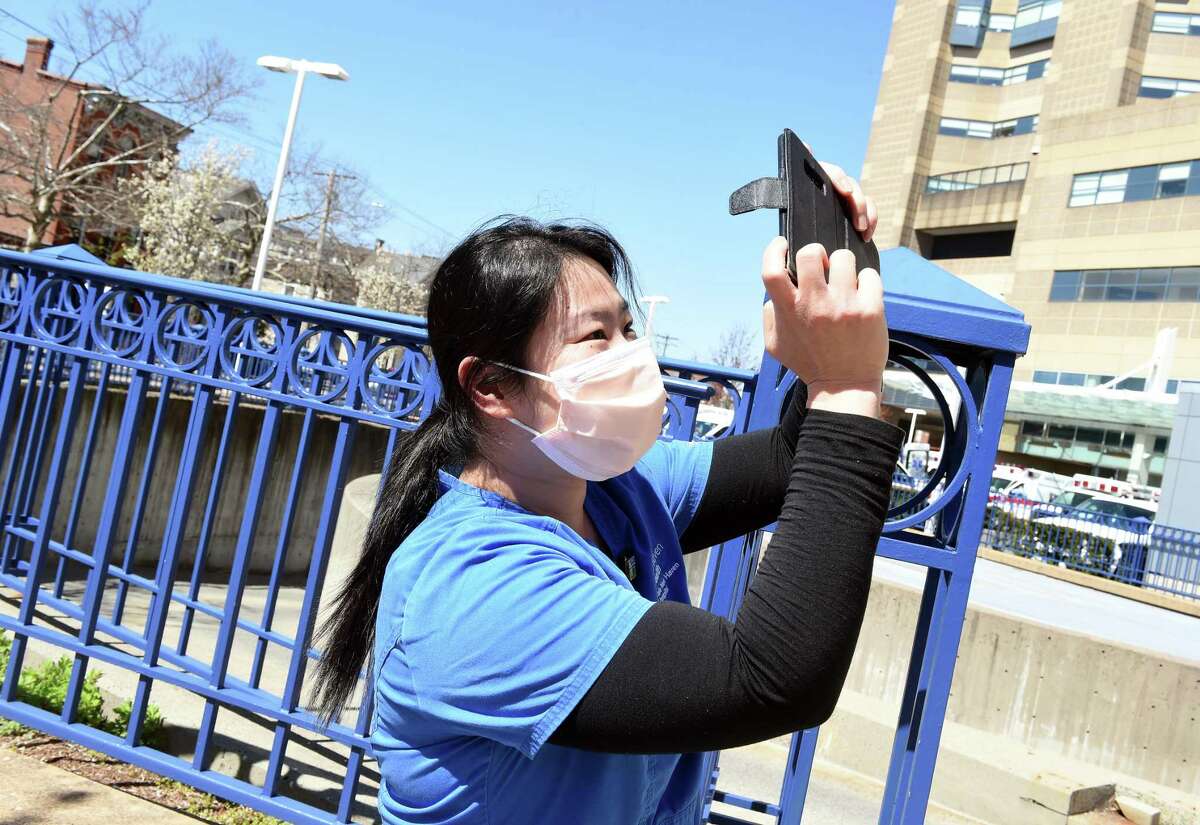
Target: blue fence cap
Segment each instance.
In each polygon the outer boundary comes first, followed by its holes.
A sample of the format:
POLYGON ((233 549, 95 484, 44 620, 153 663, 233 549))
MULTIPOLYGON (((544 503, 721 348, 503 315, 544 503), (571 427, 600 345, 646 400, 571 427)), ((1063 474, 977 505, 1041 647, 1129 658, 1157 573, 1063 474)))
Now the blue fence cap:
POLYGON ((889 326, 892 331, 921 335, 940 340, 1021 354, 1027 351, 1030 329, 1022 312, 970 284, 904 246, 881 252, 881 270, 885 291, 885 302, 889 326))
POLYGON ((44 256, 96 265, 106 265, 104 261, 75 243, 70 243, 34 250, 31 254, 44 256))

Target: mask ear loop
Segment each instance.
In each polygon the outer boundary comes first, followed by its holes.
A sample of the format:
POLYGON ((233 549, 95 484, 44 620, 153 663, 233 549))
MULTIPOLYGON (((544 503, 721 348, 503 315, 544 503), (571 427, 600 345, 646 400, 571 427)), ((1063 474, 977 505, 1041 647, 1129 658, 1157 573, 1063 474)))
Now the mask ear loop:
MULTIPOLYGON (((554 384, 553 379, 546 375, 516 367, 503 362, 490 362, 495 365, 554 384)), ((513 417, 507 417, 506 420, 535 437, 539 437, 544 434, 539 432, 513 417)))
POLYGON ((490 362, 496 365, 520 373, 552 383, 554 381, 547 375, 531 371, 516 367, 503 362, 490 362))

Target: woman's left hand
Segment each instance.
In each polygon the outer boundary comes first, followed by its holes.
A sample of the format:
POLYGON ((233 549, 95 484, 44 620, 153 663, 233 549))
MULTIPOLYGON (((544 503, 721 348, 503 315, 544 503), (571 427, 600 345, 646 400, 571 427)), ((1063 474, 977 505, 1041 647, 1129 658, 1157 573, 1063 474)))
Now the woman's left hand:
POLYGON ((822 166, 831 179, 835 188, 846 201, 855 217, 855 227, 865 241, 871 240, 877 226, 878 216, 874 202, 865 194, 857 181, 849 176, 841 167, 831 163, 821 162, 822 166))

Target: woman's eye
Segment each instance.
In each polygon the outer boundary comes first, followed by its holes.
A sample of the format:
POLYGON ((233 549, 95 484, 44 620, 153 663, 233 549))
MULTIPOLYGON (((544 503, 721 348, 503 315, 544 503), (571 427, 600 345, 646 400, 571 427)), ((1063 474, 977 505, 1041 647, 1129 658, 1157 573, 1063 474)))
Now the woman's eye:
POLYGON ((636 337, 636 331, 632 322, 626 326, 624 330, 624 334, 626 338, 636 337))
POLYGON ((607 335, 604 329, 597 329, 588 335, 584 340, 607 340, 607 335))

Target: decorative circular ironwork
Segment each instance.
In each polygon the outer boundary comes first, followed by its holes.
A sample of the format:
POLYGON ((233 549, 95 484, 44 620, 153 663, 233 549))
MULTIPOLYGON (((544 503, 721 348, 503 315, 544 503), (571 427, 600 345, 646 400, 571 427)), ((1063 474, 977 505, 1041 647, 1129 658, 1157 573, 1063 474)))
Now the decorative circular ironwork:
POLYGON ((341 395, 349 383, 349 361, 354 348, 347 335, 340 331, 317 327, 309 329, 298 338, 292 348, 292 354, 288 361, 288 374, 293 389, 298 395, 320 401, 329 402, 341 395))
POLYGON ((37 286, 33 294, 31 321, 37 332, 47 339, 56 343, 62 343, 77 335, 83 320, 82 316, 86 298, 86 291, 83 285, 77 281, 58 277, 50 277, 37 286))
POLYGON ((667 435, 678 438, 678 430, 680 429, 682 421, 682 413, 679 404, 679 400, 674 394, 668 393, 664 407, 660 432, 660 436, 667 435))
POLYGON ((0 330, 5 329, 14 324, 21 312, 21 300, 25 286, 25 274, 19 269, 7 267, 0 271, 0 330))
POLYGON ((704 435, 703 439, 712 441, 724 439, 735 433, 739 423, 744 420, 742 413, 746 395, 743 387, 736 386, 731 380, 717 376, 699 376, 694 379, 710 385, 719 385, 728 395, 732 403, 732 418, 728 426, 714 428, 715 436, 704 435))
POLYGON ((103 349, 121 357, 129 357, 142 346, 149 307, 145 297, 137 292, 125 289, 114 289, 107 292, 98 303, 92 317, 92 330, 98 345, 103 349))
MULTIPOLYGON (((670 373, 665 373, 679 378, 709 385, 713 392, 706 398, 701 400, 701 405, 716 406, 721 392, 727 393, 732 403, 732 417, 729 425, 722 428, 713 428, 713 432, 720 430, 719 434, 714 436, 705 435, 693 437, 699 440, 718 440, 731 436, 744 422, 743 408, 749 398, 742 381, 722 375, 686 369, 678 369, 673 367, 670 373)), ((664 429, 670 421, 678 422, 681 411, 676 409, 667 411, 674 418, 670 419, 664 414, 664 429)))
POLYGON ((154 341, 155 350, 162 361, 183 371, 192 371, 204 363, 209 345, 209 336, 214 320, 213 312, 203 305, 188 301, 176 301, 160 316, 154 341))
POLYGON ((270 381, 276 372, 282 341, 282 331, 277 321, 267 316, 255 314, 243 316, 232 320, 222 337, 219 355, 224 371, 232 380, 251 386, 259 386, 270 381))
POLYGON ((373 410, 386 416, 396 418, 403 417, 416 410, 427 390, 426 380, 431 377, 431 364, 429 359, 412 344, 392 340, 378 343, 368 354, 360 379, 360 386, 365 404, 373 410))
POLYGON ((906 337, 892 339, 889 360, 904 367, 914 374, 930 392, 941 413, 946 433, 943 452, 938 468, 925 484, 912 498, 889 510, 884 532, 895 532, 924 523, 945 508, 966 483, 969 467, 965 459, 975 444, 978 409, 970 389, 952 361, 925 343, 918 345, 906 337), (930 374, 916 363, 914 359, 926 359, 935 362, 951 381, 962 405, 962 411, 956 421, 951 412, 951 408, 941 388, 930 374), (941 489, 937 500, 929 501, 940 485, 941 489))

